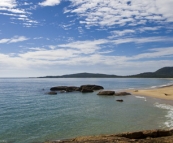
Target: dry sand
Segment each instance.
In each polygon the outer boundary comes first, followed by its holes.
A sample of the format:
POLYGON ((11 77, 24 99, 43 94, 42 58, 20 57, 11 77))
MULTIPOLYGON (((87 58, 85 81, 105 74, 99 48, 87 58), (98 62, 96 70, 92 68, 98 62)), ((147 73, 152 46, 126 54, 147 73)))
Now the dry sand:
POLYGON ((133 90, 128 90, 128 92, 132 93, 130 94, 139 95, 148 96, 158 98, 169 100, 173 100, 173 85, 169 85, 171 86, 167 86, 153 89, 149 89, 133 90))

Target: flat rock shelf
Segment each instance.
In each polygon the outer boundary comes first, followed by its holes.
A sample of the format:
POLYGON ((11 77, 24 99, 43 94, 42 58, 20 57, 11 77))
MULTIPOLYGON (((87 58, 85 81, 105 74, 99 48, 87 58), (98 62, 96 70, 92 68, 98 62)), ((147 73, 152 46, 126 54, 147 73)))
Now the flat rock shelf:
POLYGON ((110 135, 91 136, 85 137, 78 137, 73 139, 58 141, 48 141, 44 143, 173 143, 173 129, 171 130, 149 130, 134 132, 129 132, 120 134, 110 135))

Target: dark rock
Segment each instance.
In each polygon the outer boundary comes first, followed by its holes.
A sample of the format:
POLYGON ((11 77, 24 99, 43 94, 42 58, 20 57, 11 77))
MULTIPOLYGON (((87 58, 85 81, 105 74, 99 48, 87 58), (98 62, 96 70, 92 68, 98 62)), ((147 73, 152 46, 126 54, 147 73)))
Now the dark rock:
POLYGON ((101 86, 97 85, 81 85, 79 89, 77 90, 81 91, 82 91, 82 89, 86 88, 84 89, 97 90, 105 89, 101 86))
POLYGON ((92 88, 92 90, 100 90, 105 89, 103 87, 98 85, 94 85, 92 88))
POLYGON ((79 87, 75 89, 77 90, 75 91, 81 91, 81 88, 79 87))
POLYGON ((67 140, 57 141, 49 141, 45 143, 173 143, 173 129, 171 130, 150 130, 146 131, 130 132, 119 134, 105 135, 93 136, 79 137, 67 140))
POLYGON ((95 92, 91 89, 85 88, 84 88, 80 91, 83 93, 95 92))
POLYGON ((155 138, 158 136, 158 132, 156 131, 150 131, 146 130, 148 131, 143 131, 143 134, 144 138, 152 138, 150 137, 155 138))
POLYGON ((124 92, 118 92, 120 93, 115 93, 115 96, 121 96, 132 95, 130 93, 124 92))
POLYGON ((143 132, 139 131, 137 132, 129 132, 117 135, 120 137, 125 137, 131 139, 140 139, 144 138, 143 132))
POLYGON ((66 90, 67 86, 56 86, 58 87, 54 87, 50 88, 51 91, 55 91, 66 90))
MULTIPOLYGON (((86 89, 89 91, 90 89, 90 92, 94 90, 99 90, 103 89, 103 87, 98 85, 83 85, 79 87, 73 86, 59 86, 50 88, 51 91, 62 91, 62 90, 67 92, 80 91, 82 92, 83 89, 86 89)), ((87 90, 83 90, 85 91, 87 90)))
POLYGON ((56 95, 58 93, 54 91, 51 91, 46 94, 52 95, 56 95))
POLYGON ((158 135, 159 137, 164 136, 169 136, 173 134, 173 129, 171 130, 158 130, 158 135))
POLYGON ((112 96, 116 93, 113 91, 101 91, 96 95, 105 95, 112 96))
POLYGON ((115 101, 122 102, 124 101, 122 99, 119 99, 115 101))
POLYGON ((131 139, 138 139, 153 138, 164 137, 168 136, 172 136, 173 134, 173 129, 171 130, 164 130, 158 129, 160 130, 150 130, 135 132, 131 132, 120 134, 117 136, 125 137, 131 139))
POLYGON ((61 90, 60 93, 65 93, 66 91, 65 90, 61 90))
POLYGON ((76 91, 80 88, 75 86, 74 86, 70 86, 66 88, 66 92, 71 92, 76 91))

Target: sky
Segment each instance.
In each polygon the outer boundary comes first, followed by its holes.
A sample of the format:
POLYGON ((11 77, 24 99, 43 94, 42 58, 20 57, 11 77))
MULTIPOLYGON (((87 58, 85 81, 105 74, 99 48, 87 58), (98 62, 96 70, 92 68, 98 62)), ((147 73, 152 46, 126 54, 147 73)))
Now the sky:
POLYGON ((130 75, 145 72, 153 72, 165 66, 173 66, 173 14, 172 10, 173 6, 173 0, 87 0, 0 0, 0 77, 32 77, 52 75, 60 75, 83 72, 122 75, 130 75))

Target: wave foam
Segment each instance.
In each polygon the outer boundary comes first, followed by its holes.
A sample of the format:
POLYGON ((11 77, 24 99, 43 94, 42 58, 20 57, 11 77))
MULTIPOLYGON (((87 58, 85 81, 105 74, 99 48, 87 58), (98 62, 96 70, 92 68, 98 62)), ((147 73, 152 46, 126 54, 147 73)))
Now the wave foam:
POLYGON ((147 102, 146 97, 138 96, 134 96, 137 98, 145 99, 145 102, 146 100, 147 102))
POLYGON ((162 109, 169 110, 167 111, 167 115, 164 116, 168 119, 167 120, 164 124, 168 127, 171 128, 173 127, 173 106, 164 104, 155 103, 155 107, 157 107, 162 109))
POLYGON ((160 88, 170 86, 172 86, 173 84, 172 80, 171 82, 170 82, 166 84, 155 86, 154 86, 148 87, 152 89, 156 88, 160 88))

